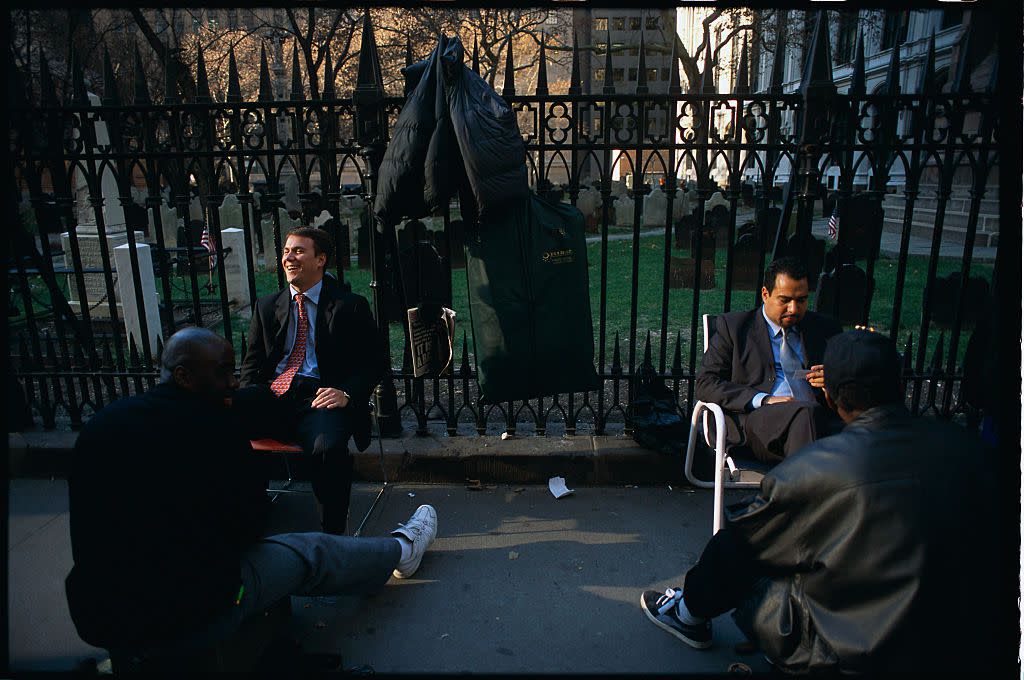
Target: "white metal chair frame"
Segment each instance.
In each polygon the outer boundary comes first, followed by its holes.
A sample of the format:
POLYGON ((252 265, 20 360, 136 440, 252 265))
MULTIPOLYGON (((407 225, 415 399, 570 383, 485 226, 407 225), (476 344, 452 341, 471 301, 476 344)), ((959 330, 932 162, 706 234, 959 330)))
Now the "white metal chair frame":
MULTIPOLYGON (((697 401, 692 409, 690 428, 684 466, 684 472, 688 481, 696 487, 714 489, 713 533, 717 533, 721 527, 724 511, 724 490, 736 488, 759 488, 762 475, 756 471, 739 469, 725 448, 725 414, 721 406, 715 403, 697 401), (712 446, 708 433, 708 413, 714 417, 715 427, 715 477, 714 482, 697 479, 693 473, 693 457, 698 431, 698 423, 702 416, 703 435, 708 446, 712 446), (728 469, 728 479, 725 477, 728 469)), ((703 351, 707 352, 710 336, 709 315, 705 313, 702 317, 703 325, 703 351)))

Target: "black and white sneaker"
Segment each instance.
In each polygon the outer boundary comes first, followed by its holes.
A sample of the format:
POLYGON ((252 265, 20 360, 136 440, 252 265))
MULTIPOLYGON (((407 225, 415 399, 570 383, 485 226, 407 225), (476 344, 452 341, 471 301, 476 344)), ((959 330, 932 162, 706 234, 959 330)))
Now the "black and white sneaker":
POLYGON ((651 621, 687 644, 697 649, 705 649, 711 647, 712 637, 712 630, 711 621, 707 620, 694 624, 687 624, 680 619, 678 614, 677 605, 682 599, 682 590, 678 588, 669 588, 663 593, 651 590, 644 591, 641 596, 640 603, 643 610, 651 621))
POLYGON ((401 536, 411 542, 412 548, 410 556, 405 560, 399 563, 393 574, 396 578, 402 579, 411 577, 418 568, 425 552, 436 536, 438 523, 436 511, 431 505, 420 505, 407 522, 401 525, 390 533, 394 536, 401 536))

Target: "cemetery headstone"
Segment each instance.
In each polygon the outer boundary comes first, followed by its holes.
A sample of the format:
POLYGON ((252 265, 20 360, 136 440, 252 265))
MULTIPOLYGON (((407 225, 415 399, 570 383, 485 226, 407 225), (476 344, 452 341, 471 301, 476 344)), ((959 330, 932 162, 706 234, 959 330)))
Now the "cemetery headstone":
POLYGON ((219 217, 222 230, 226 228, 236 228, 241 229, 243 225, 242 207, 235 193, 225 195, 219 208, 219 217))
MULTIPOLYGON (((960 291, 962 283, 961 271, 955 271, 944 277, 935 279, 932 298, 932 321, 940 328, 952 328, 960 306, 960 291)), ((966 292, 967 305, 965 305, 962 320, 962 327, 971 327, 990 313, 990 295, 988 282, 979 277, 968 277, 966 292)))
POLYGON ((865 309, 873 293, 874 281, 869 279, 863 270, 853 264, 844 264, 839 270, 823 274, 818 280, 815 297, 815 311, 828 315, 844 325, 858 324, 862 322, 865 309), (836 307, 836 299, 838 293, 838 311, 836 307))
MULTIPOLYGON (((151 250, 148 244, 136 242, 136 251, 141 292, 141 299, 137 298, 132 270, 130 247, 127 243, 114 248, 112 254, 116 269, 120 274, 117 278, 117 289, 122 303, 121 307, 122 315, 128 336, 138 343, 146 342, 142 330, 142 318, 146 323, 150 352, 156 353, 158 338, 162 340, 162 332, 159 315, 158 301, 151 250)), ((136 346, 141 355, 142 345, 136 346)))
POLYGON ((811 289, 815 287, 824 264, 825 250, 825 242, 811 235, 794 234, 786 241, 785 254, 800 258, 807 268, 808 272, 808 284, 811 289))
POLYGON ((230 251, 225 255, 223 264, 225 273, 227 295, 229 300, 233 300, 238 310, 244 315, 250 314, 249 304, 251 300, 248 283, 248 271, 250 264, 248 253, 245 247, 244 231, 240 228, 231 227, 221 230, 221 238, 224 249, 230 251))
POLYGON ((732 286, 734 290, 758 290, 761 276, 760 255, 756 225, 754 228, 741 233, 734 246, 732 286))
POLYGON ((844 244, 852 250, 854 259, 858 260, 876 257, 880 243, 884 216, 880 196, 862 193, 853 196, 846 203, 844 212, 840 216, 840 238, 844 244))
POLYGON ((656 189, 643 198, 643 225, 646 227, 663 227, 666 221, 668 206, 668 200, 666 194, 660 189, 656 189))
POLYGON ((696 217, 691 214, 684 214, 680 219, 675 222, 674 229, 674 244, 676 249, 683 250, 690 246, 693 234, 699 223, 696 217))

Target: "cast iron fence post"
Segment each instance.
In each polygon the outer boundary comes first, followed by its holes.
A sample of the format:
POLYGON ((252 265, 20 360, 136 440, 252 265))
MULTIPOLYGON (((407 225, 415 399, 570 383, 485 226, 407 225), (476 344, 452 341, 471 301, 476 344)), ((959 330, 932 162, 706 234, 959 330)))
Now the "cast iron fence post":
MULTIPOLYGON (((375 392, 377 418, 381 434, 387 436, 399 436, 402 430, 392 373, 388 315, 381 286, 385 278, 382 255, 377 247, 381 244, 375 233, 375 222, 372 218, 378 171, 386 144, 387 117, 383 106, 385 94, 382 79, 380 62, 368 9, 364 14, 357 82, 353 95, 355 114, 356 135, 364 165, 364 191, 371 232, 368 237, 370 252, 372 297, 385 363, 384 375, 375 392)), ((383 224, 383 229, 388 229, 391 225, 383 224)))

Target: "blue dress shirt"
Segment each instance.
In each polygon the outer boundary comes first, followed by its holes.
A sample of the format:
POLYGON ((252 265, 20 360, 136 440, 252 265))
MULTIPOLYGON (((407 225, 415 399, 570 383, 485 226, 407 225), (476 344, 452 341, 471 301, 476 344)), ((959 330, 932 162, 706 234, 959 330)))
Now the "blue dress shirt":
MULTIPOLYGON (((315 338, 318 303, 323 281, 322 280, 303 293, 305 297, 305 310, 309 325, 306 337, 306 348, 304 361, 297 374, 319 379, 318 365, 315 353, 315 338)), ((289 286, 292 297, 289 304, 290 316, 285 342, 286 352, 276 368, 276 375, 283 373, 294 346, 298 319, 298 310, 293 296, 301 292, 293 286, 289 286)))
MULTIPOLYGON (((759 408, 766 397, 771 396, 793 396, 792 390, 784 374, 781 362, 782 327, 768 318, 762 305, 761 310, 769 330, 776 377, 770 394, 761 392, 754 396, 751 403, 753 409, 759 408)), ((800 359, 802 364, 806 365, 806 359, 802 347, 802 341, 798 332, 789 337, 789 344, 800 359)))

